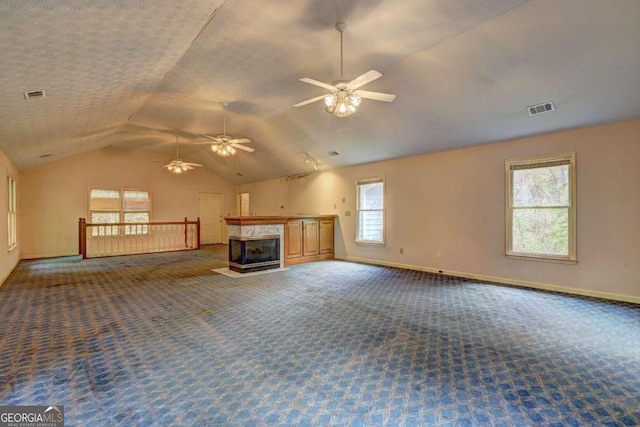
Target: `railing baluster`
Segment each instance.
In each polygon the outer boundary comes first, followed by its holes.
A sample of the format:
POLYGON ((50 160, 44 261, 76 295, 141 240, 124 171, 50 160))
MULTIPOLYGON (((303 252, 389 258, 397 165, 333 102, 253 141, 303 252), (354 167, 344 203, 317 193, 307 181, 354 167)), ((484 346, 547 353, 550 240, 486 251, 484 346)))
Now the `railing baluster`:
POLYGON ((78 234, 79 254, 86 258, 131 254, 200 249, 200 221, 188 221, 187 217, 183 222, 133 223, 102 224, 94 224, 86 223, 86 219, 79 217, 78 234))

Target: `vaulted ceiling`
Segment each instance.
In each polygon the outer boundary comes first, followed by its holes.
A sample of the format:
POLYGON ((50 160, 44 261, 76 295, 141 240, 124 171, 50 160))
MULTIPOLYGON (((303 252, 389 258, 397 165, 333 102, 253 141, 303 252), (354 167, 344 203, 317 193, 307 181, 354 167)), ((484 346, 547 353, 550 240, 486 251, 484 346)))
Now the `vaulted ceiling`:
POLYGON ((182 159, 200 163, 232 183, 241 184, 313 171, 304 160, 307 153, 324 169, 478 145, 567 129, 640 118, 640 1, 636 0, 272 0, 136 0, 10 0, 0 3, 0 148, 20 170, 109 146, 166 153, 168 161, 174 153, 177 135, 182 159), (357 113, 345 119, 326 114, 321 101, 297 108, 293 104, 326 93, 322 88, 299 82, 304 76, 328 83, 340 78, 340 35, 333 27, 340 20, 349 24, 344 36, 344 74, 348 80, 375 68, 384 75, 363 89, 397 94, 395 102, 387 103, 364 99, 357 113), (207 145, 189 145, 203 134, 222 134, 222 102, 227 102, 226 131, 235 138, 249 138, 255 153, 241 151, 229 158, 218 157, 207 145), (553 100, 555 111, 530 117, 525 107, 553 100), (26 100, 23 93, 43 90, 46 96, 26 100))

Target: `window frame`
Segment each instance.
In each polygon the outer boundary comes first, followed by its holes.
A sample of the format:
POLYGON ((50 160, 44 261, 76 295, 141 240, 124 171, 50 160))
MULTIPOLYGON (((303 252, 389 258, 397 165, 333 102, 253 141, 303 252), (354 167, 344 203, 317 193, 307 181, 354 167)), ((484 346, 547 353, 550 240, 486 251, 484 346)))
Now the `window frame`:
POLYGON ((384 174, 378 176, 374 176, 356 179, 356 218, 355 243, 359 244, 379 246, 384 246, 386 243, 386 225, 385 227, 386 219, 386 183, 384 174), (380 211, 382 214, 382 221, 381 240, 368 240, 360 238, 360 216, 361 211, 380 211), (382 183, 382 207, 379 209, 360 209, 361 197, 361 185, 374 184, 377 183, 382 183))
POLYGON ((113 188, 95 188, 91 187, 88 192, 88 217, 93 224, 93 213, 105 213, 118 214, 118 223, 126 223, 125 218, 126 214, 137 213, 148 213, 148 223, 130 223, 140 225, 119 227, 120 226, 111 226, 111 231, 109 232, 105 229, 92 227, 92 237, 113 237, 126 236, 145 235, 149 234, 149 229, 147 224, 152 221, 152 194, 150 190, 126 188, 115 189, 113 188), (118 192, 118 209, 92 209, 92 190, 97 190, 118 192), (128 192, 143 192, 148 194, 149 198, 148 206, 149 210, 125 210, 125 194, 128 192))
POLYGON ((17 247, 17 185, 15 179, 11 176, 7 174, 7 221, 8 251, 11 251, 17 247))
POLYGON ((505 163, 505 257, 513 259, 572 264, 577 264, 577 215, 576 192, 576 152, 570 152, 540 157, 534 157, 515 159, 509 159, 505 163), (563 207, 567 209, 568 219, 568 255, 558 255, 542 253, 523 252, 513 251, 513 216, 515 211, 519 209, 536 209, 542 208, 558 208, 563 207), (569 206, 539 206, 513 207, 513 176, 512 171, 516 170, 529 169, 557 166, 564 164, 569 166, 569 206))

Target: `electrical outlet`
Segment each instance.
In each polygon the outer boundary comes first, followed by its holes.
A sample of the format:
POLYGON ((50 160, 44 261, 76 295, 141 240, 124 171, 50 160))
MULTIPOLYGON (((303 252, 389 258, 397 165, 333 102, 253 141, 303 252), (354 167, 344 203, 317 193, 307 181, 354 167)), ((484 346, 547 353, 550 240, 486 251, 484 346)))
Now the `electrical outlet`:
POLYGON ((342 203, 345 203, 346 199, 344 196, 342 199, 342 203))
POLYGON ((334 210, 337 209, 337 205, 335 203, 334 206, 334 210))
POLYGON ((399 251, 400 254, 404 254, 404 249, 402 248, 400 248, 399 251))
POLYGON ((437 258, 440 258, 441 257, 441 253, 438 249, 435 253, 437 258))

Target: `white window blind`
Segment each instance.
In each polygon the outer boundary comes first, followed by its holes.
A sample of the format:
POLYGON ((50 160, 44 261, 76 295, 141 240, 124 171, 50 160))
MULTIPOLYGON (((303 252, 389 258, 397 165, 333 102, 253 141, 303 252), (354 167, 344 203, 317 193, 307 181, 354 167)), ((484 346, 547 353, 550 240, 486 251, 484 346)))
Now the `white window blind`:
POLYGON ((363 243, 384 244, 384 177, 371 177, 356 180, 357 188, 357 231, 356 242, 363 243))
POLYGON ((7 179, 7 193, 8 197, 7 201, 8 207, 8 249, 11 250, 17 246, 17 215, 16 192, 16 182, 12 177, 8 176, 7 179))
POLYGON ((89 202, 91 223, 109 224, 124 223, 136 223, 141 225, 125 225, 122 231, 118 226, 105 226, 92 228, 92 235, 97 236, 115 236, 123 232, 128 235, 131 234, 147 234, 148 230, 148 226, 143 224, 150 222, 151 216, 151 195, 149 191, 139 190, 91 189, 89 202))

